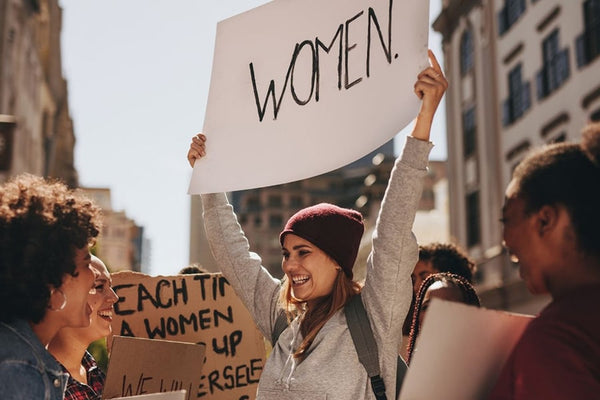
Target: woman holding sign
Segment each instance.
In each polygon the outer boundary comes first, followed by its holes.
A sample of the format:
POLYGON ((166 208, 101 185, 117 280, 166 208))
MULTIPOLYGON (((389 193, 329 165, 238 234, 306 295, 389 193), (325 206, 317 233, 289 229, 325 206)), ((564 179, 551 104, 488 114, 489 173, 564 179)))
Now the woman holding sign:
MULTIPOLYGON (((276 280, 262 267, 260 258, 249 250, 248 243, 224 194, 202 195, 206 231, 213 253, 225 276, 253 316, 258 327, 266 337, 272 337, 280 310, 285 310, 291 322, 273 345, 273 350, 263 369, 258 388, 258 399, 376 399, 366 369, 359 362, 343 309, 353 296, 360 292, 376 340, 387 399, 395 398, 396 366, 402 325, 410 305, 412 293, 411 273, 417 259, 417 245, 411 230, 426 170, 427 158, 432 145, 429 141, 430 130, 434 114, 447 87, 447 82, 434 54, 429 52, 432 66, 419 73, 414 89, 422 103, 412 134, 408 139, 402 156, 396 161, 379 214, 373 240, 373 250, 368 260, 366 281, 363 288, 353 278, 353 268, 363 231, 363 221, 360 213, 328 204, 321 204, 303 209, 290 218, 279 238, 283 252, 282 268, 285 274, 283 281, 276 280)), ((193 138, 188 155, 190 164, 205 155, 205 135, 199 134, 193 138)))
POLYGON ((79 192, 70 190, 64 184, 51 182, 31 175, 22 175, 0 186, 0 400, 31 399, 62 400, 67 379, 59 364, 45 348, 62 327, 89 327, 91 311, 88 301, 89 292, 94 292, 95 272, 90 266, 89 246, 100 230, 100 209, 79 192))
POLYGON ((90 327, 81 328, 62 328, 50 343, 48 350, 61 364, 65 372, 69 373, 67 386, 64 397, 65 400, 99 400, 104 386, 105 377, 104 373, 98 366, 95 359, 87 350, 90 344, 96 340, 103 339, 110 335, 112 331, 111 325, 114 305, 117 301, 118 297, 112 288, 112 280, 109 272, 102 260, 92 255, 91 266, 98 272, 94 285, 95 293, 89 295, 89 302, 92 310, 90 327))
POLYGON ((600 393, 600 295, 600 122, 588 126, 584 131, 581 143, 561 143, 548 146, 530 155, 518 165, 508 186, 502 214, 505 244, 513 259, 519 263, 520 274, 533 294, 549 293, 553 300, 527 327, 508 360, 490 399, 598 399, 600 393))

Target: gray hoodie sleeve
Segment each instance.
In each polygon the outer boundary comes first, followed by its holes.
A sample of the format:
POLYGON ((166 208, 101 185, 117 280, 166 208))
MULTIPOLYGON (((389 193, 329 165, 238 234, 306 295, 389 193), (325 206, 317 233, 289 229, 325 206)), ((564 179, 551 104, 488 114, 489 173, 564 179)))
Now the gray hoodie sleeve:
POLYGON ((211 250, 222 272, 253 317, 257 326, 263 335, 270 337, 277 312, 277 304, 280 285, 280 281, 272 277, 268 271, 262 266, 260 257, 256 254, 249 251, 249 244, 224 193, 202 195, 203 213, 207 236, 211 250))
MULTIPOLYGON (((383 365, 395 365, 395 359, 402 336, 401 329, 412 299, 412 284, 410 275, 418 258, 418 248, 416 240, 411 231, 422 190, 422 179, 425 175, 429 152, 434 145, 408 136, 402 155, 395 162, 379 213, 372 239, 373 247, 368 259, 366 280, 363 290, 363 299, 379 348, 380 358, 389 358, 383 365)), ((396 376, 390 371, 382 371, 386 377, 396 376)))

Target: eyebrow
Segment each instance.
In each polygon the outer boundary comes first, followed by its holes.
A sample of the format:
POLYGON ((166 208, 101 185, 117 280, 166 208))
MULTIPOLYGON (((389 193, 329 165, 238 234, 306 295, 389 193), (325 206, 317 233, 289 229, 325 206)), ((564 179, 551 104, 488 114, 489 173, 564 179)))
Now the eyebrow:
MULTIPOLYGON (((310 250, 310 246, 305 244, 300 244, 292 247, 292 250, 297 250, 303 248, 309 248, 310 250)), ((286 250, 288 249, 284 246, 282 246, 282 250, 286 250)))

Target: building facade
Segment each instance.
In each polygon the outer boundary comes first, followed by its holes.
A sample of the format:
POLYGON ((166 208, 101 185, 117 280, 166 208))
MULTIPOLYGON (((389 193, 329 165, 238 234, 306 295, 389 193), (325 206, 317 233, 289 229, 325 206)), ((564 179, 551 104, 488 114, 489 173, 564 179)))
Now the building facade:
POLYGON ((0 181, 5 181, 11 176, 24 172, 61 179, 74 188, 78 185, 78 177, 74 165, 73 153, 75 141, 72 121, 69 113, 67 83, 62 74, 60 37, 62 20, 62 12, 57 0, 0 0, 0 105, 0 181))
POLYGON ((109 188, 83 188, 82 190, 102 208, 103 224, 101 232, 97 239, 94 249, 95 254, 104 261, 111 272, 115 272, 125 270, 149 273, 149 254, 148 242, 144 237, 143 227, 137 225, 134 220, 128 217, 124 211, 116 211, 112 209, 111 192, 109 188))
POLYGON ((466 248, 479 265, 480 292, 486 305, 522 312, 537 312, 548 298, 530 298, 502 246, 502 226, 499 222, 505 189, 510 179, 512 171, 529 150, 547 143, 578 139, 582 128, 589 120, 600 120, 600 0, 443 0, 441 13, 434 23, 434 29, 442 34, 446 74, 451 84, 446 96, 450 227, 450 234, 466 248))

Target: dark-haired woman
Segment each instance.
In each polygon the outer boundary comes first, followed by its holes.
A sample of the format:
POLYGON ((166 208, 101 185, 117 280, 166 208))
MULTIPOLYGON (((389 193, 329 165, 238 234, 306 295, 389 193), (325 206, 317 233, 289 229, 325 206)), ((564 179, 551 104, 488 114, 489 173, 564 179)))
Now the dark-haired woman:
POLYGON ((62 327, 84 327, 90 324, 91 309, 87 298, 93 289, 95 274, 90 265, 90 255, 88 247, 100 231, 99 209, 88 199, 79 193, 68 189, 65 185, 29 175, 22 175, 0 186, 0 398, 4 400, 31 399, 62 400, 67 379, 59 364, 46 350, 49 343, 62 327))
MULTIPOLYGON (((279 237, 283 252, 282 267, 285 277, 283 282, 276 280, 262 267, 260 258, 249 250, 248 243, 224 194, 202 195, 205 225, 211 248, 223 272, 252 315, 262 333, 271 338, 279 311, 284 308, 292 320, 276 342, 263 370, 259 383, 257 400, 306 399, 355 400, 375 398, 367 373, 358 360, 343 310, 345 304, 362 289, 353 279, 352 270, 364 228, 361 213, 323 203, 300 211, 290 218, 279 237)), ((380 211, 373 240, 373 249, 368 261, 366 282, 362 291, 362 299, 377 341, 381 369, 388 399, 395 398, 397 351, 401 337, 401 325, 408 310, 412 293, 410 275, 417 258, 417 245, 411 231, 430 149, 429 137, 432 119, 448 84, 434 56, 430 53, 431 66, 419 74, 414 92, 423 100, 412 135, 408 140, 402 156, 395 164, 380 211)), ((196 135, 187 156, 191 164, 205 154, 204 135, 196 135)))
POLYGON ((508 186, 503 210, 504 240, 511 255, 519 264, 520 274, 533 294, 549 293, 553 300, 528 326, 507 362, 490 399, 596 399, 600 397, 600 313, 598 309, 600 302, 600 124, 596 123, 584 129, 582 143, 564 143, 547 146, 529 156, 515 169, 512 180, 508 186))
POLYGON ((480 301, 478 296, 470 282, 462 276, 456 274, 444 272, 431 274, 424 280, 420 287, 416 297, 407 350, 407 363, 410 364, 415 350, 415 344, 431 299, 438 298, 443 300, 462 303, 473 306, 480 307, 480 301))

